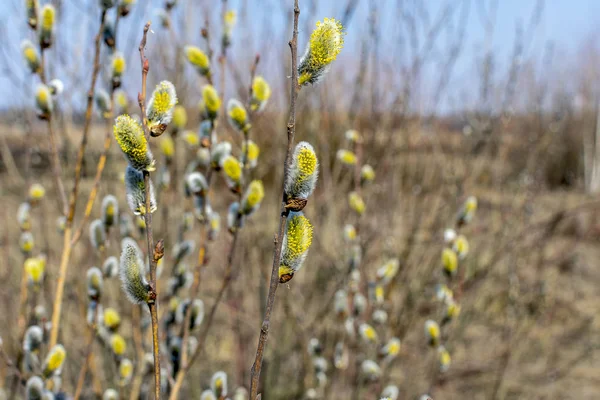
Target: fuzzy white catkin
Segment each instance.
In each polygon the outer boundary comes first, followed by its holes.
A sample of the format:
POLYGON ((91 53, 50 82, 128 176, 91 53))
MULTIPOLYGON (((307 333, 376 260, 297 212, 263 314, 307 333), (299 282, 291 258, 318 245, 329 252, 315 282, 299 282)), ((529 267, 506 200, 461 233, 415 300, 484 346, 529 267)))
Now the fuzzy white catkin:
POLYGON ((148 297, 149 285, 145 276, 145 264, 142 257, 141 251, 133 239, 129 238, 125 238, 122 242, 122 250, 119 270, 123 289, 131 302, 135 304, 140 304, 148 301, 148 297))
MULTIPOLYGON (((143 173, 129 165, 128 165, 125 172, 125 180, 127 201, 130 209, 135 215, 143 215, 146 211, 146 202, 145 185, 143 173)), ((149 186, 150 212, 153 213, 157 208, 155 193, 152 181, 149 178, 149 186)))

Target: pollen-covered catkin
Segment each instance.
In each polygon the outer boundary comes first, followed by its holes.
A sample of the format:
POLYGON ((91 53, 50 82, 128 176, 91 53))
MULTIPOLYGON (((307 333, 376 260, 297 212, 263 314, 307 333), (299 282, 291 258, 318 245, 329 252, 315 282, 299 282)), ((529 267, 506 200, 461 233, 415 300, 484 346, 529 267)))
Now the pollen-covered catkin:
POLYGON ((53 100, 48 86, 43 84, 39 84, 36 89, 36 97, 35 95, 37 113, 40 118, 48 118, 52 114, 53 108, 53 100))
POLYGON ((229 188, 237 193, 241 189, 242 167, 241 163, 233 156, 229 155, 223 159, 222 166, 222 170, 229 188))
POLYGON ((28 67, 32 73, 37 73, 39 70, 41 64, 40 59, 39 53, 37 49, 31 41, 24 39, 21 44, 21 50, 25 61, 28 67))
POLYGON ((253 79, 252 86, 252 96, 250 102, 250 110, 254 112, 259 112, 263 110, 267 103, 271 95, 271 90, 270 86, 266 80, 262 76, 258 75, 253 79))
POLYGON ((318 160, 313 147, 308 142, 299 142, 296 146, 292 157, 292 161, 287 179, 285 183, 285 192, 288 198, 297 199, 307 199, 315 189, 318 176, 318 160))
POLYGON ((424 327, 425 335, 428 342, 431 347, 435 347, 439 344, 440 336, 440 330, 439 326, 436 321, 430 320, 426 320, 424 327))
POLYGON ((22 232, 19 241, 19 245, 21 250, 25 255, 29 254, 33 251, 34 245, 35 244, 34 237, 32 233, 28 231, 24 232, 22 232))
POLYGON ((149 297, 149 293, 150 287, 145 277, 146 271, 145 264, 142 257, 141 251, 133 239, 129 238, 125 238, 122 242, 122 250, 119 269, 120 273, 120 277, 123 289, 130 301, 135 304, 147 303, 149 297))
POLYGON ((260 149, 258 145, 253 141, 248 139, 243 141, 242 146, 242 162, 245 167, 251 168, 255 168, 257 164, 258 158, 260 154, 260 149))
POLYGON ((288 282, 302 266, 312 241, 313 228, 308 219, 301 213, 292 212, 287 219, 286 229, 283 240, 281 258, 279 270, 279 277, 280 283, 288 282))
POLYGON ((173 110, 173 113, 172 124, 175 130, 178 131, 185 129, 187 122, 188 118, 187 116, 187 112, 184 106, 180 105, 176 105, 173 110))
POLYGON ((446 248, 442 251, 442 255, 441 259, 444 272, 449 276, 453 276, 456 274, 458 266, 458 259, 457 254, 451 248, 446 248))
POLYGON ((264 187, 262 181, 258 180, 253 180, 248 186, 244 195, 242 199, 242 210, 243 214, 247 215, 251 214, 259 208, 262 201, 264 197, 264 187))
POLYGON ((312 33, 304 55, 302 57, 298 66, 298 81, 299 85, 315 84, 320 80, 327 71, 331 63, 335 60, 342 49, 344 44, 344 37, 345 33, 342 24, 334 19, 325 18, 322 22, 317 22, 316 28, 312 33))
POLYGON ((111 60, 110 69, 113 89, 117 88, 121 86, 121 81, 122 77, 125 73, 126 69, 126 62, 125 58, 121 52, 116 52, 112 55, 111 60))
POLYGON ((196 68, 200 75, 206 76, 210 74, 210 60, 206 54, 199 48, 194 46, 189 45, 184 47, 184 51, 186 58, 189 63, 196 68))
POLYGON ((157 85, 152 94, 148 103, 146 111, 146 115, 148 122, 148 128, 150 129, 152 136, 160 136, 165 130, 172 119, 173 114, 173 110, 178 101, 174 85, 168 81, 162 81, 157 85))
POLYGON ((40 257, 33 257, 25 260, 24 266, 25 272, 27 275, 29 282, 34 285, 39 285, 42 281, 44 277, 45 267, 46 262, 44 258, 40 257))
POLYGON ((121 385, 125 385, 129 383, 131 380, 133 373, 133 364, 130 359, 125 358, 120 361, 119 366, 119 373, 120 381, 121 385))
POLYGON ((235 99, 230 99, 227 105, 227 115, 229 123, 234 129, 240 132, 245 133, 251 128, 248 118, 248 114, 243 104, 239 100, 235 99))
MULTIPOLYGON (((200 106, 200 111, 203 117, 210 120, 215 120, 218 114, 218 112, 221 106, 221 100, 215 88, 211 85, 207 84, 202 87, 202 100, 200 106)), ((212 123, 210 127, 212 131, 212 123)))
POLYGON ((53 5, 49 4, 45 4, 41 11, 41 20, 39 32, 41 48, 45 49, 51 47, 53 39, 53 34, 56 16, 56 11, 53 5))
POLYGON ((122 115, 116 118, 113 130, 115 138, 121 149, 128 160, 131 167, 140 170, 154 171, 155 167, 155 160, 150 150, 144 134, 143 129, 139 122, 127 115, 122 115))
POLYGON ((61 345, 57 344, 50 350, 44 362, 43 369, 43 376, 47 378, 56 373, 60 371, 66 357, 66 352, 65 348, 61 345))

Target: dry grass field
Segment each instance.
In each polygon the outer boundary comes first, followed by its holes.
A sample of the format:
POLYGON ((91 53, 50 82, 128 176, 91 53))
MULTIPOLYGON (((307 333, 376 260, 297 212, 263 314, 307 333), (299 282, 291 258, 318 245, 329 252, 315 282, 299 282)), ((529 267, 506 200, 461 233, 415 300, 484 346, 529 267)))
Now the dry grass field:
MULTIPOLYGON (((0 339, 0 399, 150 399, 155 397, 155 362, 160 361, 160 399, 248 399, 254 377, 263 400, 306 399, 460 399, 600 399, 600 321, 597 316, 600 303, 600 203, 599 199, 600 131, 593 68, 585 64, 576 79, 591 79, 577 94, 584 106, 564 101, 564 93, 527 65, 489 89, 489 99, 482 94, 482 109, 435 115, 415 109, 418 87, 376 85, 377 76, 391 73, 374 53, 352 58, 342 52, 318 85, 300 86, 295 107, 290 107, 290 56, 286 41, 292 38, 294 0, 284 1, 285 35, 280 47, 254 60, 253 51, 227 52, 228 1, 221 1, 192 34, 183 24, 194 11, 201 16, 208 6, 182 1, 161 11, 174 21, 167 27, 155 16, 146 47, 149 66, 145 108, 157 83, 168 78, 175 86, 185 121, 176 116, 162 135, 145 139, 156 160, 156 169, 147 172, 154 185, 157 208, 150 221, 135 215, 128 203, 125 172, 128 162, 113 118, 122 113, 143 115, 136 99, 142 85, 138 47, 147 15, 158 15, 140 1, 119 22, 124 27, 114 46, 126 54, 128 72, 122 76, 126 108, 109 89, 107 111, 93 97, 86 117, 86 94, 94 73, 94 46, 99 46, 96 92, 114 81, 111 53, 102 39, 95 43, 91 34, 82 52, 88 62, 65 83, 69 86, 50 114, 40 120, 38 81, 69 71, 69 63, 46 48, 46 68, 26 75, 29 103, 4 110, 0 127, 0 339), (291 221, 300 216, 282 207, 283 172, 289 164, 292 177, 298 159, 286 163, 286 148, 304 140, 312 145, 319 161, 318 182, 302 212, 312 226, 312 242, 302 268, 281 284, 277 273, 292 250, 292 239, 285 240, 282 260, 271 266, 283 239, 278 233, 281 214, 291 221), (132 268, 122 258, 125 237, 131 237, 144 254, 141 264, 157 272, 156 285, 148 274, 144 304, 132 304, 124 292, 122 278, 103 271, 107 259, 115 256, 117 270, 132 268), (231 142, 231 153, 238 159, 251 158, 241 143, 249 137, 261 148, 256 166, 241 163, 240 189, 236 191, 226 162, 205 163, 220 143, 231 142), (251 215, 231 214, 231 203, 247 204, 246 191, 251 180, 261 180, 265 196, 251 215), (192 67, 184 46, 190 43, 211 55, 211 76, 192 67), (273 94, 263 110, 251 110, 258 87, 251 84, 258 74, 270 82, 273 94), (237 98, 246 108, 251 130, 237 127, 228 99, 237 98), (211 81, 223 101, 216 117, 211 117, 203 89, 211 81), (148 226, 155 242, 164 240, 164 255, 157 266, 148 251, 148 226), (257 345, 268 328, 260 375, 253 376, 257 345), (184 301, 200 298, 204 316, 196 324, 184 301), (208 180, 206 191, 191 190, 188 177, 198 171, 208 180), (105 197, 115 195, 119 212, 107 223, 105 197), (456 271, 445 273, 447 251, 458 257, 456 271), (49 360, 58 342, 67 351, 64 360, 49 360), (40 343, 32 344, 28 334, 33 326, 40 326, 40 343), (102 269, 101 286, 88 275, 91 267, 102 269), (157 350, 153 350, 153 313, 157 313, 157 350), (46 259, 39 276, 30 262, 46 259), (197 126, 208 120, 213 139, 197 126), (39 397, 33 389, 35 376, 42 377, 39 397), (437 335, 427 330, 428 320, 439 324, 437 335), (120 324, 106 314, 108 308, 117 312, 120 324), (84 136, 87 140, 82 158, 77 158, 84 136), (268 325, 262 320, 274 300, 268 325), (450 228, 460 235, 460 240, 448 238, 450 228), (392 338, 399 338, 400 348, 390 348, 392 338), (97 219, 102 232, 89 231, 97 219), (290 125, 289 107, 295 112, 295 124, 290 125), (24 223, 23 202, 30 204, 24 223), (32 233, 33 246, 22 243, 32 233), (466 207, 476 198, 476 211, 466 207), (362 168, 371 165, 374 177, 362 168), (31 190, 40 184, 44 194, 31 190), (466 239, 468 251, 458 245, 466 239)), ((313 3, 301 1, 297 57, 301 58, 317 19, 313 3)), ((230 41, 245 40, 256 53, 260 49, 247 23, 246 4, 230 41)), ((405 18, 413 17, 431 35, 448 22, 424 19, 407 7, 405 18)), ((359 26, 343 20, 361 1, 343 1, 337 11, 348 33, 359 26)), ((445 11, 462 23, 462 5, 445 11)), ((100 17, 98 2, 91 2, 85 12, 100 17)), ((363 48, 378 45, 377 32, 365 40, 363 48)), ((386 6, 370 1, 367 10, 380 13, 386 6)), ((292 238, 292 223, 285 223, 286 237, 292 238)), ((56 33, 70 32, 57 21, 56 33)), ((65 47, 66 37, 58 35, 57 43, 65 47)), ((485 68, 478 79, 485 87, 485 68)), ((407 80, 419 74, 405 70, 407 80)), ((144 129, 154 121, 144 117, 144 129)))

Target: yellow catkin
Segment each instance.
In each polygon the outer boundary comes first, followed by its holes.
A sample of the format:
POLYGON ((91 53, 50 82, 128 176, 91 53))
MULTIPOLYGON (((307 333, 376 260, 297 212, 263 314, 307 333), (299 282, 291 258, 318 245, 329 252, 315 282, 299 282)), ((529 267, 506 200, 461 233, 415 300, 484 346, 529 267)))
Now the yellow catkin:
POLYGON ((120 55, 119 56, 115 56, 112 61, 112 66, 113 74, 121 76, 124 72, 126 67, 126 62, 124 57, 120 55))
POLYGON ((289 220, 287 232, 286 231, 287 239, 287 253, 290 258, 295 258, 300 256, 308 250, 312 242, 313 228, 310 222, 304 215, 295 215, 289 220))
POLYGON ((261 76, 256 76, 253 81, 252 88, 254 97, 261 102, 267 101, 271 95, 271 89, 267 81, 261 76))
POLYGON ((51 372, 59 369, 62 365, 66 357, 66 351, 62 345, 57 345, 53 348, 48 356, 46 366, 46 370, 51 372))
POLYGON ((336 59, 342 48, 344 43, 344 30, 342 24, 334 19, 325 18, 322 23, 317 21, 316 28, 312 33, 310 39, 311 62, 317 67, 319 67, 327 65, 336 59))
POLYGON ((250 140, 246 141, 242 144, 242 153, 247 155, 249 161, 253 161, 257 160, 260 153, 260 149, 258 145, 254 142, 250 140))
POLYGON ((49 5, 45 5, 42 10, 41 12, 42 16, 41 20, 41 25, 44 30, 48 31, 52 30, 54 24, 55 16, 55 10, 53 6, 49 5))
POLYGON ((311 149, 304 147, 306 148, 302 148, 298 154, 297 163, 298 161, 298 168, 302 175, 307 176, 312 175, 315 171, 317 163, 317 158, 315 153, 311 149))
POLYGON ((112 350, 115 355, 122 355, 125 353, 126 349, 126 343, 124 339, 121 335, 116 334, 112 335, 112 336, 110 341, 112 350))
POLYGON ((211 85, 205 85, 202 90, 202 96, 204 104, 207 110, 212 113, 216 113, 219 109, 221 105, 221 101, 215 88, 211 85))
POLYGON ((187 113, 185 107, 180 105, 176 105, 173 111, 173 116, 172 120, 173 124, 177 129, 181 129, 184 128, 187 123, 187 113))
POLYGON ((115 328, 119 326, 121 320, 120 317, 119 313, 113 308, 108 307, 104 311, 104 323, 107 327, 111 328, 115 328))
POLYGON ((208 69, 210 65, 210 62, 208 57, 202 50, 197 47, 193 46, 185 46, 185 53, 188 60, 191 64, 201 69, 208 69))
POLYGON ((456 253, 450 248, 445 248, 442 253, 442 264, 446 273, 453 274, 457 271, 458 261, 456 253))
POLYGON ((254 208, 256 206, 261 202, 264 197, 264 189, 262 181, 258 180, 254 180, 249 184, 248 189, 248 193, 246 198, 247 203, 250 208, 254 208))
POLYGON ((344 164, 348 165, 352 165, 356 164, 357 158, 356 160, 356 156, 353 152, 346 150, 341 150, 337 151, 337 156, 338 160, 344 164))
POLYGON ((224 17, 224 21, 226 25, 230 28, 231 28, 235 25, 237 20, 237 16, 235 10, 229 10, 225 13, 224 17))
POLYGON ((247 113, 245 109, 241 107, 232 107, 229 111, 229 117, 237 123, 237 124, 242 126, 245 125, 247 118, 247 113))
POLYGON ((175 150, 175 145, 173 140, 171 136, 167 135, 163 135, 160 142, 160 147, 162 152, 167 158, 171 158, 174 154, 175 150))
POLYGON ((24 56, 28 62, 33 63, 37 62, 38 59, 36 50, 32 47, 26 47, 24 50, 24 56))
POLYGON ((45 189, 42 185, 38 183, 33 183, 35 184, 32 184, 29 190, 29 197, 33 200, 38 200, 42 199, 45 195, 45 189))
POLYGON ((365 212, 366 206, 363 200, 358 193, 354 192, 351 192, 348 197, 349 204, 350 208, 354 210, 357 214, 361 215, 365 212))
POLYGON ((235 182, 239 181, 241 177, 242 170, 241 166, 239 162, 236 158, 232 156, 228 156, 223 162, 223 170, 226 176, 230 179, 235 182))
POLYGON ((37 283, 42 279, 45 267, 44 262, 39 258, 28 258, 24 264, 25 271, 27 275, 32 282, 37 283))

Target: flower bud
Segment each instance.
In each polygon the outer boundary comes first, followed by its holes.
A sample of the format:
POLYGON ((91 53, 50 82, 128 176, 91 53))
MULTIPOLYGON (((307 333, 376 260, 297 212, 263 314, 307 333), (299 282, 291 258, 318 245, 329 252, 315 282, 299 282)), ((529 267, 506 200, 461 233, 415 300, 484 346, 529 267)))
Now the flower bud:
MULTIPOLYGON (((144 215, 146 212, 146 198, 145 183, 143 173, 129 165, 127 165, 125 179, 127 200, 130 210, 136 215, 144 215)), ((151 180, 149 178, 149 193, 150 213, 156 212, 157 206, 154 188, 151 180)))
POLYGON ((341 22, 332 19, 326 18, 321 22, 317 22, 316 28, 312 33, 304 55, 302 57, 298 66, 298 83, 300 86, 317 83, 327 71, 330 64, 336 59, 342 48, 344 43, 344 29, 341 22))
POLYGON ((440 330, 439 326, 435 321, 431 320, 427 320, 424 327, 425 329, 425 335, 428 342, 431 347, 435 347, 438 345, 440 338, 440 330))
POLYGON ((129 238, 125 238, 122 242, 122 250, 119 270, 123 289, 131 302, 135 304, 148 303, 150 286, 147 281, 145 276, 146 272, 145 264, 142 257, 141 251, 133 239, 129 238))
POLYGON ((357 158, 355 154, 351 151, 343 149, 341 149, 337 151, 337 155, 336 156, 338 160, 339 161, 343 164, 350 166, 355 165, 357 161, 357 158))
POLYGON ((113 195, 107 195, 102 199, 101 210, 101 220, 106 228, 113 226, 116 222, 118 218, 119 210, 118 202, 117 198, 113 195))
POLYGON ((50 377, 53 374, 60 371, 66 357, 66 352, 63 346, 59 344, 57 344, 50 350, 44 362, 43 369, 43 376, 46 378, 50 377))
POLYGON ((268 83, 262 76, 258 75, 253 79, 252 86, 252 96, 250 102, 250 107, 251 111, 259 112, 263 110, 267 103, 271 95, 271 89, 268 83))
POLYGON ((41 47, 45 49, 48 48, 52 45, 54 25, 55 25, 56 12, 54 7, 50 4, 45 4, 41 11, 41 22, 39 31, 41 47))
POLYGON ((230 99, 227 105, 227 114, 228 120, 231 126, 237 131, 244 133, 248 132, 251 127, 250 123, 249 123, 247 111, 242 103, 236 99, 230 99))
POLYGON ((107 241, 106 234, 106 229, 101 219, 96 219, 90 223, 89 232, 90 237, 90 241, 92 245, 92 247, 98 251, 103 251, 105 247, 106 239, 107 241))
POLYGON ((30 254, 32 251, 34 247, 34 238, 32 233, 27 231, 26 232, 22 232, 19 240, 19 244, 21 251, 25 254, 30 254))
POLYGON ((286 229, 283 240, 279 272, 279 279, 280 283, 285 283, 292 279, 294 275, 302 266, 307 254, 312 241, 313 228, 308 219, 301 213, 294 212, 289 215, 287 220, 286 229))
POLYGON ((199 48, 194 46, 188 45, 184 49, 185 56, 188 62, 197 69, 201 76, 206 76, 210 74, 210 60, 206 54, 199 48))
POLYGON ((228 392, 227 381, 227 377, 226 373, 222 371, 217 371, 213 376, 211 380, 211 388, 217 397, 218 398, 225 398, 228 392))
POLYGON ((36 97, 35 97, 38 116, 43 119, 47 119, 51 114, 53 110, 53 102, 49 88, 43 84, 38 84, 36 91, 36 97))
POLYGON ((30 40, 24 39, 21 44, 21 49, 23 57, 28 66, 31 73, 37 73, 39 70, 41 65, 40 56, 38 51, 34 44, 30 40))
POLYGON ((91 267, 87 272, 86 279, 88 296, 92 299, 97 299, 101 295, 103 287, 103 278, 102 273, 99 268, 95 267, 91 267))
POLYGON ((161 81, 156 87, 152 94, 147 106, 146 112, 146 116, 148 120, 148 128, 150 129, 152 136, 160 136, 165 130, 172 119, 174 106, 177 104, 177 97, 174 85, 168 81, 161 81))
POLYGON ((242 213, 245 215, 250 215, 259 208, 262 201, 264 197, 264 189, 262 181, 258 180, 253 180, 248 186, 246 191, 242 199, 242 213))
POLYGON ((311 195, 315 188, 318 176, 318 161, 313 147, 308 142, 299 142, 296 147, 292 157, 292 161, 285 185, 285 192, 288 198, 299 199, 306 199, 311 195))
POLYGON ((155 170, 155 160, 150 150, 144 134, 142 126, 134 119, 127 115, 122 115, 116 118, 113 130, 116 140, 129 162, 132 168, 139 170, 144 170, 151 171, 155 170))

